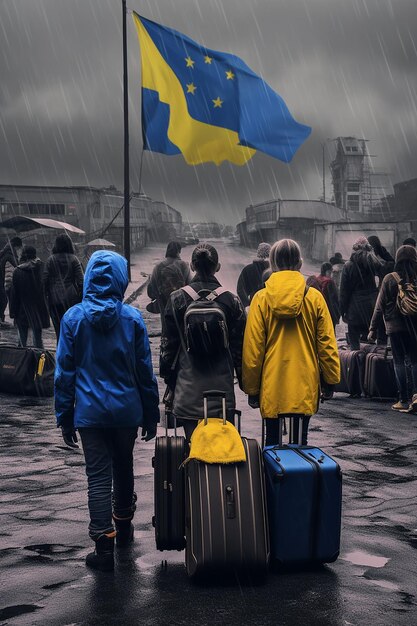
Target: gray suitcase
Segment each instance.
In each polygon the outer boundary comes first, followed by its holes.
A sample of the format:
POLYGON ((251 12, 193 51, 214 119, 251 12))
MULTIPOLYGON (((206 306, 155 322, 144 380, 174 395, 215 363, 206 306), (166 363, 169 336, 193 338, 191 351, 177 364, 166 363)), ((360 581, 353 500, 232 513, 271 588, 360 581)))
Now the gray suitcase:
MULTIPOLYGON (((260 448, 257 440, 242 438, 247 458, 246 462, 230 464, 208 464, 192 459, 187 466, 186 493, 186 549, 185 556, 187 573, 191 577, 212 573, 224 573, 228 571, 245 571, 257 578, 263 578, 267 571, 269 559, 269 540, 263 462, 260 448)), ((218 394, 223 400, 223 419, 226 420, 225 393, 212 391, 204 393, 204 413, 207 418, 207 398, 218 394)))

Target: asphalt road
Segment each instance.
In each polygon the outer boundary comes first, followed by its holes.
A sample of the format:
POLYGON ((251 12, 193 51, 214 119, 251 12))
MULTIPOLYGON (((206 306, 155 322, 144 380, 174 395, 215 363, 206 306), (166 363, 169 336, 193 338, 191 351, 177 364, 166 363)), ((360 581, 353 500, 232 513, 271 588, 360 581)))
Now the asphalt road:
MULTIPOLYGON (((151 521, 153 507, 152 442, 137 444, 135 451, 135 476, 139 502, 135 520, 136 540, 131 551, 118 554, 115 574, 100 574, 86 569, 83 558, 92 547, 87 535, 87 495, 82 452, 65 449, 54 423, 53 400, 25 398, 1 394, 0 399, 0 457, 2 472, 0 484, 0 623, 16 625, 86 625, 139 624, 154 625, 227 624, 337 626, 347 625, 412 626, 417 623, 417 523, 416 519, 417 491, 416 462, 417 417, 390 411, 391 403, 349 398, 341 394, 322 406, 318 415, 312 419, 309 442, 321 446, 338 460, 343 470, 343 520, 341 556, 336 563, 316 570, 280 573, 272 572, 265 585, 253 580, 214 580, 204 585, 190 584, 183 565, 183 553, 156 552, 151 521), (162 559, 167 559, 167 568, 162 567, 162 559)), ((235 288, 237 274, 251 256, 250 251, 218 244, 222 267, 219 279, 228 287, 235 288)), ((131 293, 163 253, 161 247, 153 247, 134 258, 133 281, 127 293, 131 293)), ((238 407, 243 410, 243 435, 260 436, 259 412, 248 409, 245 396, 238 390, 238 407)), ((149 327, 155 364, 159 345, 159 320, 145 311, 144 315, 149 327)), ((0 342, 14 340, 14 330, 2 332, 0 342)), ((135 304, 142 310, 148 300, 143 293, 135 304)), ((46 334, 47 345, 53 346, 53 334, 50 330, 46 334)), ((182 256, 187 259, 191 251, 187 248, 182 256)))

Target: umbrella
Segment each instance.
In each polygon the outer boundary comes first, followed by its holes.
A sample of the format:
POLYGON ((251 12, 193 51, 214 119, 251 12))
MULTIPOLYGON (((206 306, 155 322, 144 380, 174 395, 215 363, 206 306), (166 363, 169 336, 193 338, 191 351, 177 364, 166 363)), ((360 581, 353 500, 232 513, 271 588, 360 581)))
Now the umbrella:
POLYGON ((91 241, 85 244, 86 246, 95 247, 116 247, 116 245, 112 242, 108 240, 100 238, 91 241))
POLYGON ((18 215, 0 222, 0 229, 12 229, 18 232, 26 231, 43 228, 63 229, 73 233, 82 234, 86 232, 71 224, 53 219, 47 218, 36 218, 18 215))

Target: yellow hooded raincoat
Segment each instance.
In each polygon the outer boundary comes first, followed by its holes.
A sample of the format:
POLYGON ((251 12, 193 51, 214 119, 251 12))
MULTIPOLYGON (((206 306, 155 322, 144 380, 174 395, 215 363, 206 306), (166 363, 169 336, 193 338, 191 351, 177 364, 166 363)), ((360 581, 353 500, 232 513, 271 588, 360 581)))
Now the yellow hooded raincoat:
POLYGON ((305 279, 300 272, 287 270, 272 273, 264 288, 256 293, 251 302, 245 331, 243 351, 243 389, 249 395, 259 395, 261 415, 266 418, 272 418, 289 413, 313 415, 318 409, 320 371, 326 383, 337 384, 340 379, 340 364, 332 320, 326 303, 321 293, 312 287, 306 291, 305 279))

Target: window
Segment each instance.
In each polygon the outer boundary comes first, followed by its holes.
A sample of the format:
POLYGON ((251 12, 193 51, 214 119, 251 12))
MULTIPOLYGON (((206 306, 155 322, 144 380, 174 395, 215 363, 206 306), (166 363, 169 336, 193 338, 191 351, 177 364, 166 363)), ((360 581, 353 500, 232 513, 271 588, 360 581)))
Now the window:
POLYGON ((360 183, 347 182, 347 191, 350 192, 360 192, 360 183))
POLYGON ((351 152, 352 148, 350 146, 346 146, 346 152, 351 152))
POLYGON ((352 152, 358 152, 358 147, 356 146, 352 146, 352 152))
POLYGON ((357 212, 359 212, 360 208, 360 195, 352 194, 347 194, 347 210, 357 212))

